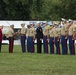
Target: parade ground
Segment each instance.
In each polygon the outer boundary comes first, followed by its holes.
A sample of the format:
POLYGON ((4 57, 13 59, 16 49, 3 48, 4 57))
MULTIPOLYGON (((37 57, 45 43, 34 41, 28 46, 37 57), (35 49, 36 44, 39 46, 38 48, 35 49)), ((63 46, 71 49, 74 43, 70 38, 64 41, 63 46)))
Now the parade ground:
MULTIPOLYGON (((8 53, 8 45, 2 45, 2 52, 0 54, 0 75, 75 75, 76 73, 76 55, 69 55, 69 52, 68 55, 61 55, 51 54, 53 55, 49 54, 51 53, 45 54, 42 52, 41 54, 37 54, 35 50, 35 53, 29 53, 25 52, 27 53, 22 53, 21 50, 21 46, 19 45, 15 45, 14 48, 14 52, 12 53, 8 53)), ((35 47, 36 49, 36 46, 35 47)))

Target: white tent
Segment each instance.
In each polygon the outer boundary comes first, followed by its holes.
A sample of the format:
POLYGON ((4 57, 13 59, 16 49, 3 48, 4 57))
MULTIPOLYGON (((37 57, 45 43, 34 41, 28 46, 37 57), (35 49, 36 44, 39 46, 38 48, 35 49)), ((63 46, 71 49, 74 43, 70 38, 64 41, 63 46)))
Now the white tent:
POLYGON ((14 24, 14 28, 21 28, 21 23, 25 23, 25 26, 26 28, 29 23, 29 21, 6 21, 10 24, 14 24))
POLYGON ((21 28, 21 23, 25 23, 25 26, 26 28, 29 23, 29 21, 0 21, 0 25, 9 26, 12 24, 14 24, 14 27, 17 28, 21 28))
MULTIPOLYGON (((5 20, 7 21, 0 21, 0 27, 1 25, 6 26, 11 26, 9 25, 14 24, 14 28, 21 28, 21 23, 25 23, 25 27, 28 27, 26 26, 30 24, 30 22, 36 23, 37 21, 11 21, 5 20)), ((38 21, 41 22, 41 23, 44 22, 46 21, 38 21)))
POLYGON ((8 26, 10 25, 6 22, 8 21, 0 21, 0 27, 1 25, 8 26))

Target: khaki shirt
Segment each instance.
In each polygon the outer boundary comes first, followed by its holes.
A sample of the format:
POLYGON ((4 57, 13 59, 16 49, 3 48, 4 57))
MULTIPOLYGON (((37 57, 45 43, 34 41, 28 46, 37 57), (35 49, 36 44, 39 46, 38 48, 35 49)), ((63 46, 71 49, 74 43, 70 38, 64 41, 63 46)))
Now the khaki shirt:
POLYGON ((33 36, 37 35, 36 34, 36 31, 34 27, 33 28, 33 36))
POLYGON ((50 37, 54 37, 54 28, 53 28, 49 30, 49 33, 50 37))
POLYGON ((21 29, 21 34, 25 34, 26 33, 26 29, 27 28, 23 27, 21 29))
POLYGON ((8 33, 9 37, 10 37, 14 36, 14 30, 11 28, 9 28, 8 33))
POLYGON ((59 28, 54 28, 54 37, 59 37, 61 29, 59 28))
POLYGON ((48 31, 48 26, 45 26, 43 30, 43 34, 46 36, 48 36, 49 30, 48 31))
POLYGON ((72 35, 73 35, 76 30, 74 29, 76 29, 75 26, 76 25, 71 25, 69 28, 69 33, 67 34, 72 35))
POLYGON ((67 24, 63 25, 63 27, 61 29, 61 35, 66 35, 66 31, 68 31, 68 25, 67 24))
POLYGON ((34 35, 35 37, 36 32, 34 28, 32 27, 31 29, 30 27, 29 36, 33 37, 34 35))
POLYGON ((31 28, 27 29, 27 36, 30 36, 30 29, 31 28))

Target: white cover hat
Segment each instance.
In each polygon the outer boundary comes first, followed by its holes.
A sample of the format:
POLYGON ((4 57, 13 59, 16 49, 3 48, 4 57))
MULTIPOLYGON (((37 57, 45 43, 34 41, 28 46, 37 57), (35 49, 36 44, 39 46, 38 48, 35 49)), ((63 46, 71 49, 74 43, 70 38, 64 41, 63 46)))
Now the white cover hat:
POLYGON ((74 20, 70 19, 67 21, 71 22, 74 20))
POLYGON ((36 23, 40 23, 38 20, 36 23))
POLYGON ((45 20, 43 23, 47 23, 45 20))
POLYGON ((55 22, 54 25, 57 25, 59 23, 55 22))
POLYGON ((13 26, 15 24, 10 24, 10 26, 13 26))
POLYGON ((21 25, 25 25, 24 21, 23 23, 22 21, 21 25))
POLYGON ((62 18, 61 19, 62 21, 66 21, 66 19, 62 18))

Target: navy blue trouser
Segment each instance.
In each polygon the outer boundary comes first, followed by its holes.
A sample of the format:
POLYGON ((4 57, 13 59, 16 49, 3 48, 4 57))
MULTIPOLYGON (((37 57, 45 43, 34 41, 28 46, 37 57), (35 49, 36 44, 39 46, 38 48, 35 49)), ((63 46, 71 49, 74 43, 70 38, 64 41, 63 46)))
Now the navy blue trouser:
POLYGON ((33 37, 28 37, 27 42, 27 51, 30 52, 34 52, 34 44, 33 37))
POLYGON ((67 46, 67 39, 64 38, 67 36, 61 36, 61 41, 62 49, 62 53, 63 55, 67 54, 68 49, 67 46))
POLYGON ((27 40, 27 52, 30 52, 30 37, 28 37, 27 40))
POLYGON ((69 46, 70 54, 73 55, 75 54, 75 51, 74 40, 72 40, 73 36, 69 36, 69 46))
POLYGON ((43 41, 44 53, 48 53, 48 43, 47 36, 43 36, 43 41))
POLYGON ((29 48, 30 52, 32 52, 33 54, 34 50, 34 44, 33 37, 29 37, 29 48))
POLYGON ((49 43, 50 47, 50 54, 54 54, 54 41, 53 43, 54 38, 50 37, 49 43))
POLYGON ((26 36, 24 35, 22 35, 20 39, 21 39, 21 42, 22 52, 26 52, 26 48, 25 44, 26 36))
POLYGON ((58 37, 55 37, 55 42, 56 50, 56 54, 60 54, 60 40, 59 42, 58 37))

